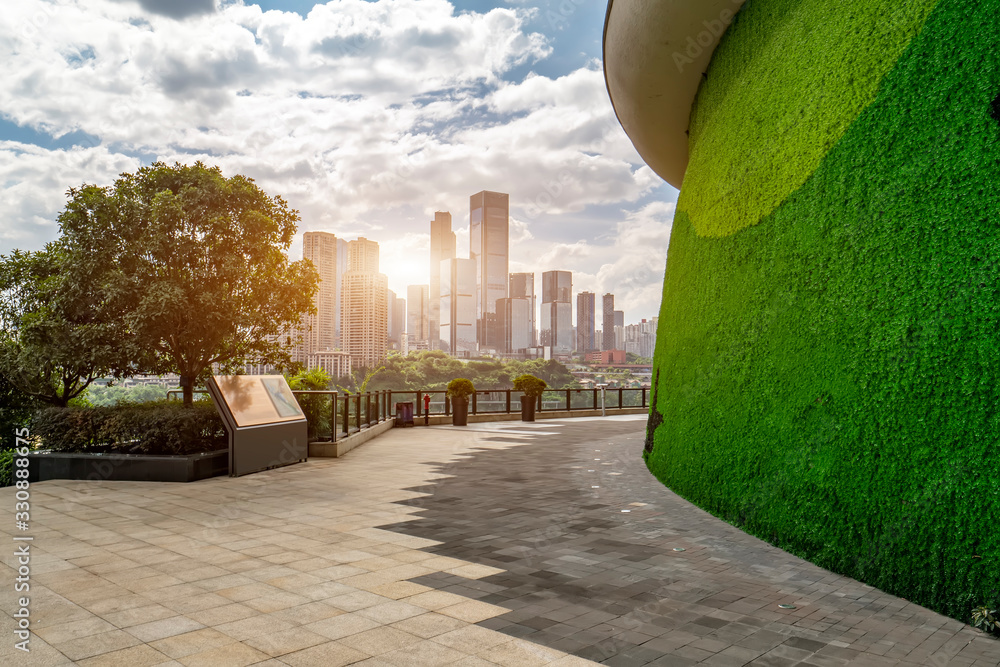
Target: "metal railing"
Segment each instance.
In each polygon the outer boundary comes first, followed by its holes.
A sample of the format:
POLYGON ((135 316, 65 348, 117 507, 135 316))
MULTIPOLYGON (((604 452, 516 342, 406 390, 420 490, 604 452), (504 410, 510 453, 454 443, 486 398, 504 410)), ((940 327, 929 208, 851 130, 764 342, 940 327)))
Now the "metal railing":
MULTIPOLYGON (((389 389, 361 394, 341 394, 337 391, 325 390, 291 390, 306 417, 308 424, 310 441, 335 441, 394 417, 391 406, 389 389)), ((167 391, 168 400, 182 394, 181 388, 167 391)), ((208 394, 206 390, 194 389, 195 394, 208 394)))
MULTIPOLYGON (((649 388, 612 388, 601 390, 596 388, 588 389, 554 389, 545 391, 536 404, 536 412, 574 411, 631 408, 646 408, 649 388)), ((522 392, 511 389, 493 389, 489 390, 478 390, 470 396, 469 414, 520 414, 522 392)), ((413 399, 415 419, 430 415, 451 415, 451 401, 445 390, 406 391, 390 390, 390 403, 413 399), (428 394, 431 398, 428 411, 424 412, 424 398, 428 394)))
MULTIPOLYGON (((414 402, 414 421, 429 415, 452 415, 452 403, 445 390, 423 390, 413 391, 383 390, 361 394, 343 394, 329 390, 292 390, 308 421, 310 441, 335 441, 395 417, 395 402, 414 402), (427 411, 424 407, 424 396, 432 397, 427 411)), ((648 388, 550 389, 537 399, 536 412, 562 412, 647 408, 648 388)), ((522 392, 511 389, 476 390, 470 397, 468 415, 495 415, 519 414, 521 409, 522 392)), ((167 392, 169 399, 182 394, 182 390, 174 389, 167 392)), ((195 389, 193 393, 204 394, 208 391, 195 389)))

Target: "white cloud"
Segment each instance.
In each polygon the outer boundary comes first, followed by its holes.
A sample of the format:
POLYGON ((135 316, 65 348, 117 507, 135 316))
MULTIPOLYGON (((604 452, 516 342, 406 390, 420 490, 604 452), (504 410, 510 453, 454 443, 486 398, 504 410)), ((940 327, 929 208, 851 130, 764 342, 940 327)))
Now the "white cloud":
MULTIPOLYGON (((79 131, 96 138, 85 147, 57 150, 0 141, 0 203, 6 211, 0 227, 0 253, 13 247, 36 248, 56 236, 55 220, 68 188, 85 182, 103 184, 151 159, 218 164, 226 174, 245 173, 302 212, 301 230, 327 230, 349 239, 363 234, 380 242, 387 274, 417 275, 416 252, 426 253, 427 210, 450 210, 454 217, 461 257, 467 254, 468 195, 487 188, 511 194, 513 247, 566 248, 567 259, 607 243, 597 238, 578 243, 573 217, 593 206, 634 207, 662 182, 640 160, 614 117, 598 62, 556 78, 528 74, 510 82, 503 77, 530 67, 552 52, 545 37, 526 29, 530 9, 507 7, 459 14, 446 0, 336 0, 314 7, 306 16, 227 1, 209 12, 210 0, 191 0, 171 8, 158 0, 30 0, 9 6, 0 30, 2 116, 6 120, 56 137, 79 131)), ((592 257, 579 256, 581 281, 615 260, 596 249, 592 257)), ((611 272, 604 282, 628 275, 611 272)), ((625 230, 638 244, 648 241, 625 230)))

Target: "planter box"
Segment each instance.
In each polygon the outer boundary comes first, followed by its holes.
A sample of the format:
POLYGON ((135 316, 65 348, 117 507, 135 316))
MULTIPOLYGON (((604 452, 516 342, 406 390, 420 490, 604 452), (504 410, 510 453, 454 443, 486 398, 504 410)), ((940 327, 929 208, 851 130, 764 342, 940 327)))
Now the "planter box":
POLYGON ((186 455, 100 454, 57 452, 34 452, 29 454, 29 481, 34 482, 56 479, 179 482, 190 482, 228 474, 229 449, 224 449, 212 452, 186 455))

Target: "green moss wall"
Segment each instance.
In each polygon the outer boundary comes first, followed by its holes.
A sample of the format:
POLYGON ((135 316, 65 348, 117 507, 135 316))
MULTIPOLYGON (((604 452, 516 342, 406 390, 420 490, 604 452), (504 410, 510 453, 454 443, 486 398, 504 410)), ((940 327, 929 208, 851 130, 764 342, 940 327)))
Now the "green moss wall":
POLYGON ((654 402, 647 439, 647 465, 668 487, 719 516, 804 558, 967 622, 972 605, 1000 601, 1000 55, 1000 0, 908 1, 888 39, 874 0, 857 0, 834 21, 821 19, 830 4, 812 0, 749 0, 717 50, 692 116, 692 157, 673 224, 657 341, 654 402), (791 87, 817 81, 839 62, 798 52, 781 68, 771 46, 811 31, 844 30, 852 20, 859 35, 884 35, 841 63, 855 72, 865 95, 844 93, 843 81, 829 88, 838 98, 800 113, 811 97, 791 87), (782 95, 750 95, 745 127, 738 127, 740 91, 760 86, 746 77, 760 70, 759 53, 782 95), (867 66, 883 47, 889 67, 867 66), (808 118, 808 129, 796 126, 797 114, 808 118), (781 69, 802 70, 781 80, 781 69))

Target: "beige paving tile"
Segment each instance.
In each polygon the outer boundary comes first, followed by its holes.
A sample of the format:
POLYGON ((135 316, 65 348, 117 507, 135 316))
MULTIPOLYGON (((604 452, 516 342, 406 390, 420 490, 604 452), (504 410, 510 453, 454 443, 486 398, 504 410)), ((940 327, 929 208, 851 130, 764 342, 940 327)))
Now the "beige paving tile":
POLYGON ((387 602, 389 599, 368 591, 362 591, 351 588, 352 592, 325 600, 325 603, 347 612, 353 612, 387 602))
MULTIPOLYGON (((445 570, 448 573, 470 579, 479 579, 495 575, 504 573, 504 570, 488 566, 475 564, 467 564, 445 570)), ((428 566, 424 561, 423 565, 428 566)))
POLYGON ((121 630, 115 630, 92 635, 52 644, 56 649, 72 660, 76 661, 140 644, 141 642, 133 636, 121 630))
POLYGON ((404 599, 405 602, 431 610, 437 610, 467 601, 467 598, 443 591, 430 590, 404 599))
POLYGON ((251 647, 241 643, 232 643, 180 658, 179 662, 189 667, 242 667, 249 665, 256 664, 268 659, 267 655, 251 647))
POLYGON ((170 658, 147 644, 141 644, 127 648, 109 652, 96 656, 78 661, 78 665, 82 667, 149 667, 170 662, 170 658))
POLYGON ((191 612, 184 615, 206 626, 213 627, 223 624, 245 619, 249 617, 259 615, 258 611, 240 603, 231 603, 226 605, 196 612, 191 612))
POLYGON ((246 640, 244 643, 272 656, 280 656, 331 641, 329 638, 309 631, 300 627, 271 633, 246 640))
POLYGON ((336 641, 331 641, 296 652, 281 656, 281 662, 294 667, 340 667, 351 664, 356 664, 370 656, 336 641))
POLYGON ((286 630, 296 626, 291 622, 268 615, 258 614, 243 619, 214 626, 217 630, 233 637, 238 640, 242 641, 268 633, 286 630))
POLYGON ((424 608, 399 601, 391 601, 358 610, 357 614, 373 620, 383 625, 394 623, 404 619, 423 614, 426 610, 424 608))
POLYGON ((338 640, 343 644, 366 654, 374 656, 403 648, 422 641, 421 638, 398 629, 389 627, 378 627, 369 630, 348 636, 338 640))
POLYGON ((371 592, 384 597, 398 600, 433 590, 426 586, 407 581, 396 581, 372 589, 371 592))
POLYGON ((389 664, 399 667, 438 667, 444 665, 450 665, 467 656, 460 652, 426 640, 422 640, 405 648, 382 654, 379 658, 389 664))
POLYGON ((104 614, 103 618, 120 629, 143 624, 176 616, 177 612, 169 608, 156 604, 149 604, 148 606, 136 607, 104 614))
POLYGON ((205 628, 184 633, 151 642, 148 645, 173 659, 178 659, 191 655, 236 642, 235 638, 211 628, 205 628))
POLYGON ((33 632, 50 644, 56 644, 75 639, 115 630, 115 626, 105 620, 95 616, 91 616, 84 619, 37 629, 33 632))
POLYGON ((391 626, 426 639, 463 627, 468 626, 464 621, 432 612, 428 612, 418 616, 411 617, 393 624, 391 626))
POLYGON ((489 648, 513 640, 510 636, 488 629, 473 625, 469 625, 435 636, 433 641, 466 654, 477 654, 489 648))
POLYGON ((126 629, 128 633, 147 643, 168 637, 189 632, 203 628, 203 624, 185 616, 176 615, 172 617, 133 626, 126 629))
POLYGON ((344 614, 339 616, 307 624, 303 627, 310 631, 335 640, 377 627, 379 624, 369 619, 353 614, 344 614))

